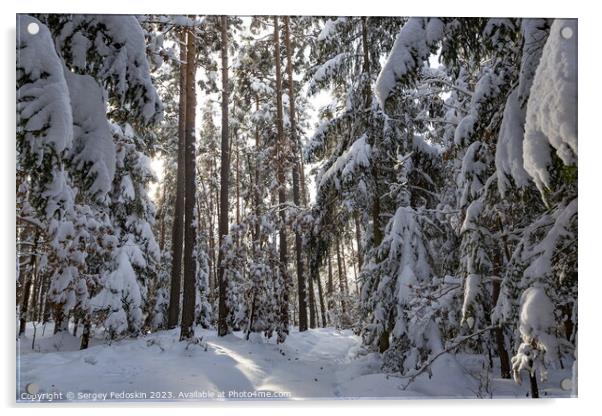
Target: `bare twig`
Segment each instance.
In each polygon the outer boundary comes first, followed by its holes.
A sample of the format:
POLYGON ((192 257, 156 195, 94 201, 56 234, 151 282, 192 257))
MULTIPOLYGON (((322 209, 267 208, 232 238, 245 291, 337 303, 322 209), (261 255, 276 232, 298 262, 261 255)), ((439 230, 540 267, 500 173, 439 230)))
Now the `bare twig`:
POLYGON ((408 382, 401 389, 406 390, 412 382, 414 382, 417 377, 423 373, 428 370, 435 360, 441 356, 453 350, 461 345, 468 340, 471 339, 498 327, 497 325, 493 325, 466 336, 462 338, 462 339, 441 351, 435 355, 430 359, 418 370, 413 374, 406 376, 397 376, 403 379, 408 379, 408 382))

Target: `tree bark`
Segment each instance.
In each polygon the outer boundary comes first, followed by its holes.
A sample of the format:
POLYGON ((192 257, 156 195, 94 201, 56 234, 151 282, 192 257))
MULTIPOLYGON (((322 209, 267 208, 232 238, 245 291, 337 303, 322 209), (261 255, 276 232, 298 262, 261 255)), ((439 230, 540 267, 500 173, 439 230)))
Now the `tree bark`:
POLYGON ((334 307, 334 299, 333 301, 334 289, 333 279, 332 262, 330 252, 330 247, 327 250, 327 262, 328 274, 327 287, 328 309, 330 311, 332 311, 334 307))
POLYGON ((179 104, 178 141, 178 155, 175 204, 173 224, 172 225, 172 261, 171 276, 170 299, 168 311, 168 321, 167 325, 168 329, 172 329, 176 327, 179 320, 180 310, 181 276, 183 241, 184 205, 185 181, 185 150, 186 140, 185 136, 186 132, 186 69, 187 65, 185 63, 187 55, 186 50, 186 35, 183 29, 179 36, 180 46, 180 74, 179 87, 180 91, 179 104))
POLYGON ((318 288, 318 292, 320 307, 320 313, 322 321, 322 327, 326 327, 327 325, 326 311, 323 292, 320 276, 319 271, 317 266, 316 268, 315 281, 318 288))
POLYGON ((355 230, 357 249, 358 271, 359 272, 360 271, 363 265, 363 255, 361 243, 361 232, 359 220, 357 213, 354 216, 355 230))
POLYGON ((194 317, 196 302, 196 262, 193 256, 196 234, 194 222, 194 214, 196 183, 195 167, 196 163, 195 140, 195 109, 196 105, 195 82, 196 67, 195 60, 196 51, 194 34, 190 28, 187 38, 187 65, 186 104, 186 130, 185 141, 186 145, 185 158, 185 167, 184 240, 184 284, 180 340, 194 338, 194 317))
POLYGON ((343 316, 346 312, 345 297, 344 274, 340 246, 340 242, 338 238, 336 238, 336 250, 337 266, 339 278, 339 289, 341 296, 341 309, 343 316))
MULTIPOLYGON (((501 377, 507 379, 511 378, 511 368, 509 356, 505 346, 505 339, 502 327, 497 327, 492 330, 494 334, 498 355, 500 359, 500 363, 501 377)), ((493 305, 496 304, 499 297, 500 291, 500 280, 493 280, 492 287, 492 297, 493 305)))
POLYGON ((219 236, 218 271, 219 298, 218 313, 218 336, 224 336, 229 332, 227 321, 228 309, 226 301, 227 291, 227 284, 225 277, 224 259, 225 255, 222 248, 223 238, 228 235, 229 229, 229 221, 228 217, 229 207, 229 179, 230 163, 228 97, 229 97, 228 58, 228 20, 227 16, 221 16, 221 36, 222 40, 221 49, 222 77, 222 98, 221 107, 222 115, 221 138, 220 195, 219 236))
MULTIPOLYGON (((295 96, 293 74, 292 50, 290 38, 290 20, 287 15, 284 19, 285 49, 286 49, 289 104, 289 113, 291 132, 291 140, 293 145, 293 149, 297 149, 298 145, 296 126, 295 96)), ((295 244, 297 275, 298 291, 299 323, 299 332, 307 331, 307 312, 306 287, 303 267, 302 252, 302 237, 300 231, 295 231, 295 244)), ((295 156, 295 162, 292 169, 293 187, 293 202, 298 208, 301 204, 300 185, 300 164, 295 156)), ((313 285, 310 278, 309 284, 310 296, 310 305, 314 296, 312 289, 313 285)), ((313 319, 314 324, 310 327, 315 328, 315 315, 313 319)), ((310 309, 310 315, 314 312, 310 309)))
MULTIPOLYGON (((261 193, 260 188, 261 184, 260 155, 260 149, 261 149, 259 128, 256 124, 255 131, 255 186, 254 190, 255 208, 256 221, 255 226, 255 233, 256 243, 258 246, 258 250, 261 243, 261 226, 260 221, 261 193)), ((259 111, 259 98, 257 94, 255 96, 255 105, 256 111, 259 111)))
POLYGON ((166 197, 166 188, 165 183, 162 188, 162 203, 160 211, 159 210, 158 215, 160 223, 159 240, 159 248, 161 253, 163 253, 165 244, 165 209, 167 204, 166 197))
POLYGON ((284 206, 286 200, 284 163, 286 146, 284 140, 282 93, 281 66, 280 50, 279 27, 278 17, 274 15, 274 54, 276 86, 276 106, 277 118, 276 122, 277 132, 277 178, 279 186, 278 191, 278 198, 280 218, 279 240, 280 282, 282 286, 280 289, 280 321, 278 338, 278 342, 283 342, 288 334, 289 319, 288 306, 289 297, 288 290, 288 274, 287 269, 288 259, 286 225, 286 217, 284 206))
MULTIPOLYGON (((313 284, 313 279, 311 275, 308 280, 309 292, 309 327, 313 329, 316 327, 315 296, 313 284)), ((306 326, 304 330, 307 330, 307 321, 305 323, 306 326)), ((301 319, 300 320, 300 332, 301 330, 301 319)), ((307 320, 307 316, 304 318, 307 320)), ((301 318, 301 313, 299 317, 301 318)), ((298 304, 301 305, 301 302, 298 304)))
POLYGON ((34 242, 31 253, 29 269, 30 271, 29 276, 26 276, 26 281, 24 287, 20 311, 20 316, 19 335, 21 335, 25 332, 31 294, 31 289, 37 274, 37 256, 36 254, 38 245, 39 231, 36 231, 34 235, 34 242))
MULTIPOLYGON (((368 37, 367 17, 362 17, 362 37, 363 59, 362 76, 366 78, 364 88, 364 108, 367 114, 372 106, 372 92, 370 82, 370 53, 368 37)), ((374 246, 378 246, 382 241, 383 236, 380 221, 380 214, 381 210, 380 203, 380 196, 379 191, 375 190, 372 200, 371 214, 373 226, 373 242, 374 246)), ((375 187, 379 183, 377 167, 377 164, 373 163, 371 169, 371 174, 375 187)))
POLYGON ((87 313, 84 319, 83 330, 81 337, 80 350, 87 349, 89 344, 89 340, 91 329, 91 322, 90 317, 87 313))

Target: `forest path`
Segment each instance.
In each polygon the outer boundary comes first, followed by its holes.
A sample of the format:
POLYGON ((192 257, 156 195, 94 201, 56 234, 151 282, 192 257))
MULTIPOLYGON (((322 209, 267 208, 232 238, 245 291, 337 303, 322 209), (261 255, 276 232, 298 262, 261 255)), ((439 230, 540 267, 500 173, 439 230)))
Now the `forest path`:
POLYGON ((267 392, 282 393, 291 398, 335 397, 340 394, 340 384, 348 379, 344 371, 351 361, 351 357, 361 344, 361 339, 348 330, 342 331, 331 328, 311 329, 301 334, 294 328, 284 344, 275 344, 275 336, 268 340, 258 335, 247 341, 241 332, 217 338, 216 332, 197 328, 196 333, 202 340, 200 344, 190 344, 178 341, 179 330, 162 331, 134 339, 124 339, 108 345, 100 339, 94 339, 88 350, 78 351, 78 339, 69 334, 52 335, 52 328, 46 328, 44 338, 38 333, 35 350, 31 351, 32 328, 28 327, 25 337, 21 340, 18 388, 33 382, 43 391, 56 391, 81 393, 97 394, 101 393, 144 392, 148 395, 155 392, 166 398, 201 398, 205 394, 215 397, 223 392, 226 398, 235 398, 255 392, 267 392))
MULTIPOLYGON (((151 400, 179 400, 269 398, 266 394, 281 395, 289 399, 375 397, 492 397, 526 397, 528 382, 520 386, 511 381, 494 377, 488 388, 479 381, 484 375, 483 356, 462 354, 441 356, 432 366, 433 378, 425 373, 405 391, 401 387, 405 380, 383 374, 381 356, 377 353, 360 353, 362 340, 347 329, 342 331, 332 328, 311 329, 302 333, 294 328, 284 344, 276 344, 274 336, 268 340, 258 334, 247 341, 241 331, 219 338, 214 330, 196 329, 196 335, 202 339, 199 344, 180 342, 178 329, 153 333, 133 339, 128 338, 108 344, 98 335, 87 350, 79 351, 79 338, 67 333, 52 336, 52 325, 46 328, 42 337, 39 326, 34 350, 31 350, 33 327, 28 325, 26 333, 17 344, 17 390, 21 393, 29 383, 35 383, 41 392, 71 392, 78 400, 120 400, 129 399, 151 400), (133 395, 144 392, 145 397, 133 395)), ((569 392, 560 390, 560 380, 571 376, 570 365, 563 370, 551 370, 549 381, 540 385, 541 396, 568 397, 569 392)), ((494 374, 499 374, 499 368, 493 368, 494 374)))

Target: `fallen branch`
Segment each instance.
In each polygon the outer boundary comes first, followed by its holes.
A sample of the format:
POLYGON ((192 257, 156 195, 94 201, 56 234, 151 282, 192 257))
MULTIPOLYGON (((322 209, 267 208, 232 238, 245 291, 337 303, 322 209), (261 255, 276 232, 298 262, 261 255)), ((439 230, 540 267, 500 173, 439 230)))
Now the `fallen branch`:
POLYGON ((416 378, 430 368, 434 361, 441 356, 453 350, 464 343, 466 341, 487 332, 499 327, 497 325, 493 325, 466 336, 459 341, 446 348, 435 355, 430 359, 418 370, 414 374, 405 376, 392 375, 402 379, 409 379, 402 389, 406 390, 412 382, 414 382, 416 378))

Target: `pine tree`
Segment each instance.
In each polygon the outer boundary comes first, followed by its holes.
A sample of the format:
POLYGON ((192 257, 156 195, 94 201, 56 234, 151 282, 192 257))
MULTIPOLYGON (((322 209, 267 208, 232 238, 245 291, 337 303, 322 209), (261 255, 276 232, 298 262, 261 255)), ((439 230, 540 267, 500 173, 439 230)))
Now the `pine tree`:
POLYGON ((196 178, 195 169, 196 159, 195 136, 195 120, 196 94, 195 90, 196 58, 195 36, 193 30, 188 30, 187 34, 186 99, 185 145, 184 165, 185 171, 184 175, 185 181, 184 224, 184 253, 183 260, 184 270, 183 297, 180 340, 194 338, 194 320, 197 294, 196 275, 196 262, 194 255, 196 238, 195 233, 194 211, 196 200, 195 196, 196 190, 196 178))
POLYGON ((229 232, 229 183, 230 163, 229 130, 228 102, 229 96, 228 73, 228 17, 223 15, 220 19, 221 39, 222 88, 221 109, 222 119, 220 181, 220 206, 219 229, 218 278, 219 289, 218 332, 220 336, 224 336, 229 332, 227 323, 228 307, 226 301, 227 294, 226 292, 227 284, 224 274, 224 259, 226 255, 223 248, 224 240, 229 232))

